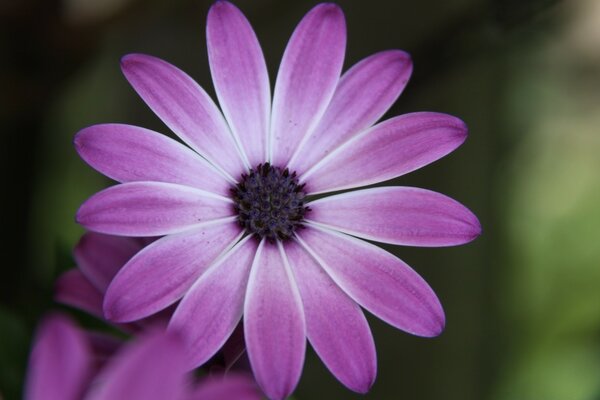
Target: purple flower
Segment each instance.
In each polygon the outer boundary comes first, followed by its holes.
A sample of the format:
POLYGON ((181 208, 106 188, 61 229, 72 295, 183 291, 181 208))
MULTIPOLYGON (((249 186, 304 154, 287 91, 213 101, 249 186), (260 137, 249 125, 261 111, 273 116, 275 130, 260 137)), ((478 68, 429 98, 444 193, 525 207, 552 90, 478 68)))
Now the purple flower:
POLYGON ((24 398, 30 400, 128 400, 132 399, 157 400, 171 399, 176 400, 259 400, 260 396, 252 380, 242 375, 232 375, 219 379, 208 379, 195 386, 192 385, 184 367, 185 348, 180 338, 175 334, 166 334, 158 330, 146 333, 134 342, 123 347, 98 371, 95 366, 95 356, 89 336, 78 328, 66 317, 59 314, 47 316, 42 323, 36 336, 30 358, 24 398))
MULTIPOLYGON (((154 240, 150 238, 137 238, 113 236, 91 232, 87 232, 81 238, 74 250, 74 257, 78 268, 68 270, 57 279, 55 287, 55 299, 59 302, 85 311, 103 320, 104 316, 102 305, 105 293, 110 283, 119 270, 138 252, 154 240)), ((169 308, 156 314, 132 323, 118 325, 118 327, 128 332, 137 332, 152 326, 166 326, 173 310, 169 308)))
POLYGON ((97 125, 84 129, 74 138, 77 151, 93 168, 122 183, 95 194, 78 210, 77 221, 90 230, 116 235, 165 236, 143 249, 118 273, 107 290, 103 312, 111 320, 125 322, 144 318, 180 300, 169 327, 182 333, 188 349, 187 367, 193 368, 206 362, 225 342, 243 316, 247 352, 257 381, 270 399, 282 399, 293 391, 301 375, 307 339, 332 373, 346 386, 358 392, 367 392, 377 375, 374 341, 360 306, 397 328, 419 336, 437 336, 444 327, 444 312, 434 292, 417 273, 395 256, 359 238, 398 245, 447 246, 468 243, 480 234, 479 220, 460 203, 435 192, 411 187, 384 187, 365 189, 320 198, 318 194, 375 184, 416 170, 450 153, 466 139, 466 124, 453 116, 429 112, 406 114, 374 125, 403 91, 413 66, 408 55, 400 50, 383 51, 364 59, 341 76, 346 41, 345 20, 340 7, 329 3, 317 5, 304 17, 292 35, 282 59, 271 105, 270 84, 260 45, 248 21, 234 5, 220 0, 210 8, 207 25, 208 53, 212 76, 222 112, 192 79, 167 62, 145 55, 128 55, 122 59, 123 74, 153 111, 190 147, 143 128, 118 124, 97 125))

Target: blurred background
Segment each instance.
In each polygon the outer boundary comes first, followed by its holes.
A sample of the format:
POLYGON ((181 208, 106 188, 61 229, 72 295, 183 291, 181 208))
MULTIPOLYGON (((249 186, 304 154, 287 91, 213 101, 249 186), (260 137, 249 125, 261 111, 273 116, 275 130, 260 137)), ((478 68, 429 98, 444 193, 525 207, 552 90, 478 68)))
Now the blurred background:
MULTIPOLYGON (((365 56, 384 49, 399 48, 412 53, 415 69, 409 86, 386 117, 410 111, 432 110, 458 115, 468 123, 471 136, 459 150, 424 169, 395 180, 394 184, 419 186, 442 192, 464 203, 479 216, 485 233, 470 245, 440 249, 387 247, 425 277, 440 297, 447 315, 446 331, 436 339, 416 338, 369 317, 378 349, 379 376, 367 399, 600 400, 600 1, 596 0, 362 0, 340 0, 349 24, 346 69, 365 56)), ((129 52, 142 52, 161 57, 185 70, 213 96, 204 40, 205 19, 211 0, 0 0, 0 112, 2 180, 2 261, 0 271, 0 398, 20 399, 31 338, 40 316, 51 309, 66 309, 52 301, 53 282, 60 273, 73 266, 71 251, 83 231, 73 220, 80 202, 111 183, 77 158, 71 142, 74 134, 85 126, 105 122, 122 122, 146 127, 168 134, 168 130, 137 96, 120 73, 119 58, 129 52)), ((317 1, 240 0, 236 2, 257 30, 273 81, 282 52, 295 25, 317 1)), ((358 399, 328 373, 311 349, 294 399, 358 399)), ((73 312, 84 326, 100 326, 94 320, 73 312)))

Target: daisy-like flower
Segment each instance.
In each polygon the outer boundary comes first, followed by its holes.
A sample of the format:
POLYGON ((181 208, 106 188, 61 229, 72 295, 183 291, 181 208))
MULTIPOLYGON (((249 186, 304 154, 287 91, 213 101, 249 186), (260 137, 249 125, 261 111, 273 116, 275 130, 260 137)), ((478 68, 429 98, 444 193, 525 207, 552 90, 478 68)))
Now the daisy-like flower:
POLYGON ((45 318, 37 333, 30 357, 25 392, 25 400, 133 400, 137 399, 152 400, 220 400, 224 399, 241 400, 260 400, 260 395, 253 381, 245 375, 236 374, 214 379, 206 379, 195 385, 184 368, 185 348, 181 339, 175 334, 167 334, 159 330, 149 331, 135 341, 123 346, 98 369, 95 351, 89 335, 75 326, 71 320, 61 314, 54 314, 45 318))
POLYGON ((306 337, 333 375, 350 389, 366 393, 377 375, 374 341, 361 307, 388 323, 411 334, 428 337, 438 335, 444 327, 444 312, 434 292, 414 270, 390 253, 362 239, 398 245, 447 246, 468 243, 480 234, 479 220, 460 203, 435 192, 411 187, 377 187, 324 197, 316 195, 374 184, 411 172, 450 153, 466 139, 466 125, 454 116, 429 112, 412 113, 375 124, 403 91, 412 69, 410 57, 401 50, 382 51, 359 62, 341 76, 346 37, 344 14, 336 4, 319 4, 305 16, 295 30, 283 55, 271 102, 269 78, 260 45, 248 21, 234 5, 220 0, 209 11, 207 26, 208 57, 221 111, 198 85, 179 69, 157 58, 136 54, 123 57, 122 70, 134 89, 175 134, 190 147, 146 129, 116 123, 85 128, 74 138, 77 151, 93 168, 122 183, 93 195, 77 212, 77 221, 90 230, 124 236, 165 236, 140 251, 118 273, 108 288, 104 303, 105 317, 122 323, 146 317, 182 299, 168 326, 182 333, 188 349, 187 366, 193 368, 206 362, 224 343, 242 318, 249 360, 258 383, 271 399, 284 399, 297 386, 304 360, 306 337))

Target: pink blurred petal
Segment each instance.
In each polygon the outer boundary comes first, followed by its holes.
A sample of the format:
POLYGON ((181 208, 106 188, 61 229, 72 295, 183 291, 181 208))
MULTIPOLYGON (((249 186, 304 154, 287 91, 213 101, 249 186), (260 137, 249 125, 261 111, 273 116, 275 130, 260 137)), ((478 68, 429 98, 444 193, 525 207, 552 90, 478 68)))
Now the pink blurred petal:
POLYGON ((78 211, 76 216, 77 222, 90 230, 108 234, 128 236, 157 236, 181 232, 202 224, 233 215, 234 210, 230 199, 186 186, 157 182, 131 182, 113 186, 97 193, 85 202, 78 211))
POLYGON ((74 141, 77 152, 91 166, 105 175, 120 182, 143 181, 154 181, 180 184, 197 188, 222 195, 228 195, 230 186, 224 177, 206 161, 195 152, 181 144, 161 134, 139 127, 121 124, 103 124, 89 127, 82 130, 76 135, 74 141))
POLYGON ((296 284, 288 265, 284 261, 282 252, 277 245, 262 240, 253 263, 246 295, 244 311, 244 326, 247 351, 256 380, 267 396, 272 400, 280 400, 286 398, 295 388, 300 378, 304 361, 306 341, 305 336, 305 324, 301 301, 296 284))
POLYGON ((142 243, 138 238, 125 237, 106 235, 93 232, 87 232, 81 238, 74 250, 74 256, 76 263, 80 270, 94 287, 103 295, 109 284, 120 269, 139 251, 143 248, 142 243))
POLYGON ((254 381, 248 376, 241 374, 228 374, 221 377, 211 377, 203 379, 193 391, 192 395, 187 397, 190 400, 260 400, 262 397, 254 381))
POLYGON ((133 399, 156 400, 183 400, 188 388, 188 383, 182 367, 185 355, 181 341, 177 337, 165 335, 162 331, 155 331, 128 345, 109 361, 97 379, 88 400, 129 400, 133 399))
POLYGON ((171 318, 178 303, 176 301, 175 303, 162 310, 157 312, 142 319, 126 324, 128 328, 131 327, 136 332, 144 331, 152 329, 159 329, 166 330, 166 329, 171 318))
POLYGON ((59 302, 79 309, 87 312, 99 318, 103 318, 102 304, 103 300, 103 296, 78 269, 71 269, 62 274, 56 281, 55 286, 55 300, 59 302))
POLYGON ((409 54, 399 50, 391 50, 375 54, 363 60, 355 65, 342 76, 327 110, 315 129, 307 136, 299 149, 289 163, 289 168, 300 175, 348 139, 374 124, 393 104, 405 87, 412 71, 412 64, 409 54))
POLYGON ((332 152, 320 162, 301 176, 300 180, 307 183, 306 189, 313 194, 363 186, 388 180, 418 169, 448 154, 458 147, 466 139, 467 129, 464 123, 458 118, 445 114, 425 112, 402 115, 383 122, 356 136, 332 152))
POLYGON ((366 242, 337 232, 311 226, 298 234, 301 243, 326 271, 337 285, 359 304, 379 318, 397 328, 418 336, 432 337, 440 334, 444 327, 445 319, 442 307, 436 295, 426 282, 413 270, 399 259, 382 249, 366 242))
POLYGON ((476 238, 481 232, 481 227, 475 215, 465 207, 453 199, 432 191, 409 187, 383 187, 371 189, 360 190, 323 198, 308 204, 311 209, 308 219, 336 230, 370 240, 400 245, 421 246, 452 246, 466 243, 476 238))
POLYGON ((347 387, 359 393, 366 393, 375 381, 377 367, 374 341, 367 321, 360 307, 339 288, 309 254, 296 243, 291 242, 285 244, 285 250, 300 290, 306 321, 307 336, 312 346, 331 372, 347 387))
POLYGON ((123 72, 129 82, 148 105, 167 126, 190 146, 214 165, 221 168, 229 177, 234 179, 247 170, 240 156, 233 138, 223 117, 214 103, 201 87, 192 79, 182 71, 167 62, 151 56, 140 54, 131 54, 123 57, 121 65, 123 72))
POLYGON ((111 357, 118 352, 119 349, 123 346, 124 340, 102 332, 92 331, 83 331, 90 346, 96 368, 96 372, 100 370, 111 357))
POLYGON ((38 329, 30 357, 24 396, 26 400, 80 400, 89 381, 93 370, 93 363, 89 346, 83 333, 65 316, 59 314, 55 314, 47 317, 43 320, 38 329))
POLYGON ((251 266, 257 247, 256 240, 249 236, 239 243, 209 268, 188 291, 175 312, 168 329, 180 332, 187 348, 187 366, 191 369, 203 364, 219 350, 234 330, 241 319, 243 310, 245 291, 251 266))
POLYGON ((304 17, 295 30, 287 46, 281 62, 274 91, 271 132, 272 164, 281 167, 285 166, 306 133, 311 130, 319 120, 331 99, 339 79, 343 63, 346 41, 346 29, 344 15, 339 6, 331 3, 324 3, 316 6, 304 17))
POLYGON ((118 322, 127 322, 143 318, 162 310, 182 297, 195 281, 218 256, 235 243, 236 238, 240 233, 240 229, 234 221, 199 228, 180 234, 167 236, 156 241, 135 255, 118 273, 108 288, 104 302, 104 312, 107 319, 118 322))
POLYGON ((269 79, 263 54, 256 36, 250 24, 238 8, 226 1, 218 1, 212 5, 208 15, 207 26, 207 46, 212 77, 220 105, 232 131, 239 140, 251 167, 267 161, 267 141, 270 113, 271 99, 269 79))

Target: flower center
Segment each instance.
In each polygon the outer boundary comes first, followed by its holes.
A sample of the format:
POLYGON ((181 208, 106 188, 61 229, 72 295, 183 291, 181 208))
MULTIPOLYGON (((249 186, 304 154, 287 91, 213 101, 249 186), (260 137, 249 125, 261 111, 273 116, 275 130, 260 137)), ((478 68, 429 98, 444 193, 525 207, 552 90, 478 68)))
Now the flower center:
POLYGON ((241 226, 249 233, 273 242, 277 240, 286 240, 292 237, 294 232, 303 222, 305 213, 310 209, 303 204, 306 194, 303 190, 304 185, 299 184, 295 172, 289 173, 288 169, 283 169, 266 164, 260 164, 254 169, 250 169, 249 174, 242 174, 241 182, 231 189, 233 196, 234 206, 238 214, 238 220, 241 226))

